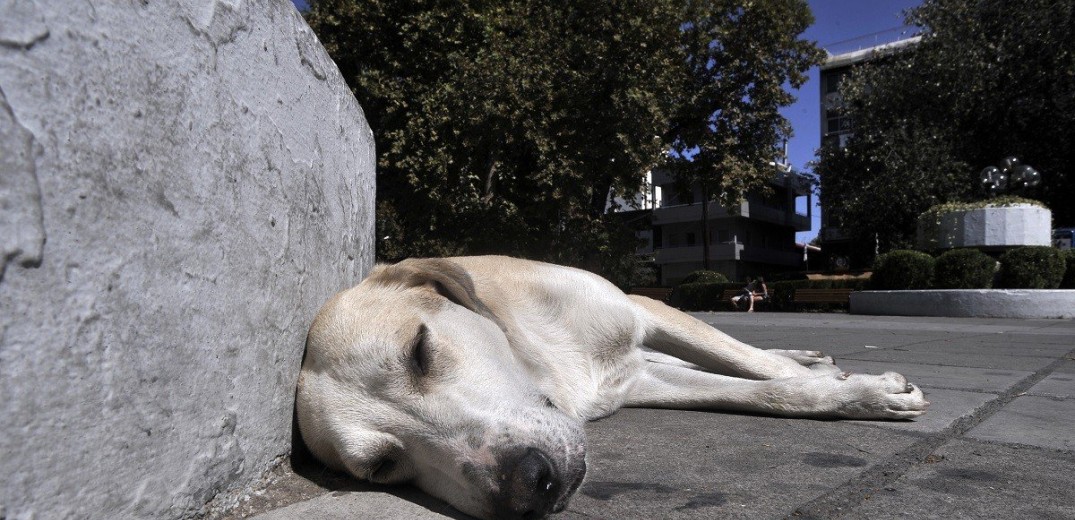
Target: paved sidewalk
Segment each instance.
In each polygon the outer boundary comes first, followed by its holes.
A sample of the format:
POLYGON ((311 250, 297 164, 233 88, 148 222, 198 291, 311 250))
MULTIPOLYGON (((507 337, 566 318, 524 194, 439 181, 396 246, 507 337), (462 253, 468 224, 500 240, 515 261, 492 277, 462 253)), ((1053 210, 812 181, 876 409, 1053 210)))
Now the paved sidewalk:
MULTIPOLYGON (((923 388, 932 404, 928 414, 912 422, 822 421, 701 412, 628 409, 587 426, 590 449, 587 481, 568 509, 554 519, 741 518, 1038 518, 1073 519, 1075 510, 1075 321, 855 316, 840 314, 696 313, 699 318, 757 347, 817 349, 835 357, 839 367, 856 372, 898 371, 923 388)), ((284 471, 266 493, 247 502, 236 514, 251 514, 259 520, 291 519, 467 518, 444 504, 407 487, 384 488, 366 485, 306 468, 302 477, 284 471)))

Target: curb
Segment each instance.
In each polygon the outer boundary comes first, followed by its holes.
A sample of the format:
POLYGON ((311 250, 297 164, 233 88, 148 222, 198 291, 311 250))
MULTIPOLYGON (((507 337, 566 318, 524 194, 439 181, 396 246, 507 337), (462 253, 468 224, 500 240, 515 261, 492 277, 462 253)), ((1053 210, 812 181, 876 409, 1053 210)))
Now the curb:
POLYGON ((1075 290, 1065 289, 950 289, 946 290, 863 291, 852 292, 850 296, 850 310, 851 314, 876 315, 958 317, 1019 318, 1075 319, 1075 290))

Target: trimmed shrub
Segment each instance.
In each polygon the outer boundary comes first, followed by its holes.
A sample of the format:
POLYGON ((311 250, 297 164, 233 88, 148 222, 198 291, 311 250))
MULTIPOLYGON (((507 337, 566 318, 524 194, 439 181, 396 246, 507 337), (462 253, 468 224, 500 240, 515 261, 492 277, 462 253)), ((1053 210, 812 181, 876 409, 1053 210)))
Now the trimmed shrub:
POLYGON ((729 284, 730 282, 724 274, 716 271, 706 270, 698 270, 689 274, 678 284, 674 288, 669 297, 669 305, 685 310, 711 310, 719 308, 721 304, 720 299, 722 288, 715 288, 707 286, 729 284))
POLYGON ((934 287, 940 289, 987 289, 992 287, 994 277, 997 270, 997 262, 990 256, 976 249, 954 249, 941 254, 935 261, 934 287))
POLYGON ((1075 289, 1075 249, 1063 250, 1066 266, 1064 276, 1059 287, 1065 289, 1075 289))
POLYGON ((872 288, 880 290, 909 290, 926 289, 930 287, 934 274, 934 259, 929 255, 923 252, 908 250, 896 250, 879 256, 876 260, 871 280, 872 288))
POLYGON ((723 292, 727 289, 740 289, 746 284, 738 283, 700 283, 684 283, 676 286, 670 296, 669 301, 671 305, 680 309, 690 311, 701 311, 723 309, 727 309, 727 302, 721 299, 723 292))
POLYGON ((1049 246, 1030 246, 1013 249, 1006 252, 1000 257, 1001 266, 998 275, 997 287, 1006 288, 1037 289, 1054 289, 1059 287, 1064 277, 1066 267, 1066 263, 1060 250, 1049 246))
POLYGON ((722 273, 716 271, 706 270, 697 270, 687 275, 679 284, 706 283, 728 283, 729 281, 727 277, 722 273))
MULTIPOLYGON (((798 280, 767 283, 770 299, 764 310, 769 311, 796 312, 806 310, 816 311, 837 310, 846 310, 848 305, 818 303, 798 304, 794 303, 794 290, 801 288, 850 288, 854 290, 864 290, 866 285, 866 280, 798 280)), ((727 283, 702 283, 682 284, 676 287, 670 297, 670 304, 685 311, 731 310, 729 302, 721 298, 726 290, 740 291, 746 284, 742 282, 729 282, 727 283)))

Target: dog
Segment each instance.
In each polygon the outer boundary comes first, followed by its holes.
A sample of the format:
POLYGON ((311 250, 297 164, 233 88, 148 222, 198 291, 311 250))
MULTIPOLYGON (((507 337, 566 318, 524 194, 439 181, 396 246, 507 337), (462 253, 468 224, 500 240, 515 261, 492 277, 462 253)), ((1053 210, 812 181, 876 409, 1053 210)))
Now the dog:
POLYGON ((465 513, 480 518, 532 519, 563 511, 582 483, 586 471, 584 422, 608 416, 623 406, 749 412, 791 417, 870 419, 908 419, 922 415, 929 404, 920 389, 898 374, 868 375, 844 373, 817 351, 756 349, 656 300, 624 293, 607 280, 579 269, 506 257, 491 256, 406 260, 393 265, 377 265, 359 285, 335 295, 319 311, 310 328, 296 392, 296 413, 301 437, 315 457, 328 466, 376 483, 411 483, 465 513))

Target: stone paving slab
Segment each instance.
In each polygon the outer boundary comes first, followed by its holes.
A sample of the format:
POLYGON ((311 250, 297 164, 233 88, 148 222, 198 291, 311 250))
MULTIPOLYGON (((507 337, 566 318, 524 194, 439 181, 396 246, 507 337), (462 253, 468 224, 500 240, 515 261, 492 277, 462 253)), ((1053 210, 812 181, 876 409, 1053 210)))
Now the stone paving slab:
POLYGON ((465 519, 469 517, 460 513, 438 501, 432 508, 384 491, 336 491, 317 498, 292 505, 253 517, 256 520, 287 520, 306 519, 329 520, 355 520, 359 518, 366 520, 427 520, 456 518, 465 519), (361 512, 361 516, 355 515, 356 511, 361 512))
POLYGON ((969 438, 999 442, 1023 444, 1061 450, 1075 450, 1075 400, 1025 395, 1019 397, 966 434, 969 438))
POLYGON ((778 348, 787 349, 818 350, 837 359, 848 357, 860 353, 866 353, 876 349, 900 348, 904 345, 918 340, 912 339, 906 340, 888 335, 871 334, 860 332, 835 332, 827 334, 802 334, 791 336, 784 334, 766 334, 760 338, 755 334, 744 332, 738 332, 732 329, 730 335, 751 345, 761 348, 778 348))
POLYGON ((974 413, 993 400, 997 399, 996 394, 960 391, 956 390, 923 388, 926 398, 930 403, 927 413, 911 421, 844 421, 850 424, 858 424, 864 426, 903 431, 927 433, 939 433, 953 425, 957 420, 974 413))
POLYGON ((1033 374, 1033 372, 987 368, 962 367, 931 365, 916 363, 865 361, 854 359, 836 359, 837 366, 845 370, 861 373, 879 374, 888 371, 893 371, 904 375, 911 382, 925 389, 934 388, 943 388, 983 392, 999 393, 1033 374))
POLYGON ((914 436, 835 421, 792 420, 733 414, 642 409, 625 409, 609 418, 589 424, 587 431, 591 442, 587 481, 566 512, 556 517, 568 519, 595 518, 767 518, 789 516, 799 504, 812 499, 917 440, 914 436))
POLYGON ((1061 398, 1066 399, 1075 398, 1075 361, 1068 361, 1059 367, 1044 379, 1026 392, 1029 395, 1061 398))
POLYGON ((990 341, 986 338, 976 337, 923 342, 895 347, 896 349, 909 352, 913 354, 933 352, 965 356, 986 354, 992 356, 1029 357, 1047 357, 1054 358, 1066 353, 1075 347, 1067 344, 1048 344, 1035 341, 1033 336, 1021 335, 1018 343, 1012 340, 1013 335, 1009 335, 1001 341, 990 341))
POLYGON ((842 518, 858 519, 898 518, 921 519, 1075 519, 1075 489, 1071 480, 1075 459, 1072 455, 958 440, 954 440, 940 448, 893 483, 877 490, 859 505, 851 508, 842 518))
POLYGON ((903 333, 932 332, 968 334, 983 334, 988 333, 1011 334, 1015 333, 1050 336, 1066 336, 1069 341, 1072 337, 1071 320, 1043 319, 969 318, 875 316, 862 316, 834 313, 768 313, 690 312, 692 316, 721 328, 734 325, 749 325, 759 327, 784 327, 805 331, 809 329, 891 331, 903 333))
POLYGON ((896 351, 889 349, 878 349, 878 350, 853 354, 853 359, 863 361, 907 362, 913 359, 914 363, 962 367, 985 368, 999 371, 1004 370, 1028 371, 1033 372, 1041 369, 1053 362, 1056 358, 1045 357, 1017 356, 990 354, 978 354, 972 355, 941 352, 916 352, 909 356, 907 351, 896 351))

